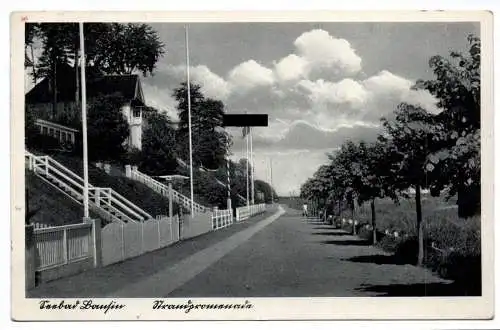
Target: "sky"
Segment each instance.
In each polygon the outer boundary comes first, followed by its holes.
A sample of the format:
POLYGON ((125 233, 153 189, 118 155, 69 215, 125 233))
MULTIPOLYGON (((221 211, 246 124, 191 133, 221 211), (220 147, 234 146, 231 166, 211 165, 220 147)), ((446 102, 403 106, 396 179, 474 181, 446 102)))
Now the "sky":
MULTIPOLYGON (((191 81, 200 85, 205 96, 224 101, 226 113, 266 113, 269 118, 269 126, 252 129, 255 177, 272 183, 279 195, 297 194, 302 183, 315 172, 318 167, 328 161, 327 153, 334 152, 346 139, 372 141, 380 131, 380 118, 391 114, 399 103, 408 102, 421 106, 433 113, 439 112, 435 98, 427 92, 410 89, 417 79, 430 79, 434 76, 428 65, 430 57, 437 54, 447 56, 451 50, 462 51, 467 50, 467 34, 480 34, 478 23, 396 22, 357 22, 329 23, 189 23, 189 50, 191 81)), ((172 96, 173 90, 186 80, 186 62, 185 25, 177 23, 152 24, 165 46, 166 53, 158 62, 154 75, 141 78, 146 103, 177 118, 176 101, 172 96)), ((237 160, 245 156, 245 141, 241 135, 241 129, 228 129, 233 136, 232 159, 237 160)))
MULTIPOLYGON (((410 90, 417 79, 431 79, 433 75, 428 66, 429 58, 434 55, 448 55, 450 50, 463 51, 467 49, 467 35, 471 33, 479 35, 479 23, 438 23, 432 22, 378 23, 198 23, 189 25, 189 47, 191 79, 202 86, 202 91, 206 96, 222 100, 227 113, 266 113, 269 117, 269 126, 253 129, 253 147, 256 178, 271 181, 279 195, 297 194, 302 183, 315 172, 318 167, 328 161, 327 154, 337 149, 346 139, 371 141, 380 132, 380 117, 389 115, 401 101, 419 105, 431 112, 439 112, 435 98, 427 92, 410 90)), ((171 93, 186 76, 186 54, 184 24, 151 24, 166 46, 167 54, 158 62, 155 75, 142 79, 146 102, 176 117, 176 103, 171 93)), ((233 136, 232 159, 245 157, 245 143, 240 130, 230 129, 233 136)))

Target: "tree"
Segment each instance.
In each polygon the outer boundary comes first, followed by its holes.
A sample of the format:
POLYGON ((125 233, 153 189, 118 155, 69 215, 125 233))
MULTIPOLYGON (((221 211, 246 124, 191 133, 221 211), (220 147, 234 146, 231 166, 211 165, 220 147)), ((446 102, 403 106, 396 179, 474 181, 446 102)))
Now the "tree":
POLYGON ((39 23, 26 23, 25 26, 25 45, 24 43, 25 59, 24 64, 25 68, 32 67, 32 72, 33 84, 37 82, 36 68, 35 61, 33 44, 39 32, 39 23))
MULTIPOLYGON (((92 70, 87 70, 87 75, 120 74, 131 74, 137 71, 145 75, 152 74, 160 57, 165 53, 164 46, 157 34, 151 27, 145 24, 95 23, 84 23, 84 30, 86 65, 92 70)), ((31 42, 36 38, 40 39, 42 46, 42 53, 38 61, 37 70, 33 67, 33 79, 45 77, 49 79, 50 83, 53 102, 53 116, 55 116, 58 95, 57 86, 58 67, 62 65, 70 65, 74 67, 76 83, 75 99, 78 103, 79 87, 77 58, 80 50, 79 29, 79 23, 40 23, 26 31, 26 40, 31 42)), ((32 55, 31 62, 35 60, 32 55)))
POLYGON ((123 97, 119 94, 112 95, 102 96, 97 97, 89 106, 87 116, 88 129, 87 133, 88 137, 88 142, 89 158, 97 160, 119 160, 126 150, 125 144, 129 134, 129 126, 121 110, 124 103, 123 97))
MULTIPOLYGON (((218 129, 223 123, 224 105, 221 101, 210 99, 206 99, 201 92, 201 86, 191 84, 190 88, 191 100, 191 117, 192 123, 191 127, 192 131, 193 163, 211 169, 215 169, 224 165, 227 152, 227 146, 231 144, 229 136, 218 129)), ((178 103, 178 109, 180 120, 176 139, 177 143, 178 154, 184 159, 189 159, 189 138, 187 90, 187 83, 182 83, 181 86, 174 91, 174 96, 178 103)))
POLYGON ((423 235, 423 227, 421 201, 421 189, 429 186, 428 173, 426 166, 426 160, 430 153, 429 142, 433 140, 435 136, 435 117, 421 108, 404 103, 399 105, 395 113, 395 120, 390 120, 382 119, 383 125, 387 134, 378 138, 383 142, 387 144, 386 155, 396 167, 392 167, 392 175, 390 176, 392 189, 406 196, 409 188, 415 189, 416 214, 417 222, 418 253, 417 264, 422 265, 424 256, 423 235))
POLYGON ((152 27, 146 24, 136 24, 130 23, 126 24, 112 23, 106 26, 106 31, 100 35, 95 43, 95 47, 89 48, 87 57, 90 65, 94 66, 104 73, 109 74, 131 74, 137 71, 143 73, 144 76, 152 74, 160 57, 165 54, 165 45, 161 42, 157 33, 152 27))
POLYGON ((165 113, 161 113, 153 108, 149 108, 143 112, 145 123, 143 124, 142 147, 140 154, 139 167, 146 174, 155 176, 159 175, 174 174, 177 165, 175 151, 172 147, 175 143, 175 130, 172 125, 170 118, 165 113))
POLYGON ((363 141, 356 144, 348 140, 341 148, 332 163, 337 167, 337 179, 344 188, 344 193, 352 212, 354 212, 355 198, 360 206, 365 202, 369 201, 371 207, 372 231, 373 243, 377 243, 377 235, 375 203, 376 198, 393 195, 387 180, 391 175, 389 171, 391 164, 387 157, 385 144, 378 142, 368 144, 363 141))
POLYGON ((451 51, 449 59, 438 55, 430 58, 429 65, 435 74, 435 79, 417 82, 416 87, 426 89, 430 92, 439 100, 438 105, 444 110, 437 117, 436 129, 439 131, 433 142, 435 146, 433 153, 429 155, 428 163, 429 171, 435 178, 432 189, 433 195, 438 195, 444 188, 448 187, 448 197, 458 194, 459 217, 468 217, 480 212, 480 77, 480 39, 473 35, 469 35, 468 40, 470 47, 466 55, 451 51))
POLYGON ((262 192, 264 197, 263 198, 262 202, 267 203, 271 203, 272 201, 273 196, 276 196, 276 192, 270 184, 262 180, 255 180, 254 187, 256 191, 258 191, 262 192))

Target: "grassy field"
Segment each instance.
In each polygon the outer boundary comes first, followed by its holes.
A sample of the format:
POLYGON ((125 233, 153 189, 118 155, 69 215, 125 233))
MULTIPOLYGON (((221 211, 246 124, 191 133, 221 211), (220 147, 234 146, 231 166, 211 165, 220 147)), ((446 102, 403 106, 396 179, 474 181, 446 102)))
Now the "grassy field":
MULTIPOLYGON (((440 197, 425 196, 422 202, 422 213, 424 226, 425 265, 438 273, 443 277, 455 280, 455 282, 466 287, 467 291, 472 295, 480 294, 481 290, 481 220, 479 215, 467 219, 459 218, 457 209, 454 200, 447 201, 440 197)), ((397 204, 388 199, 376 200, 376 215, 378 246, 389 252, 393 253, 402 263, 415 263, 417 258, 416 219, 415 200, 402 200, 397 204), (397 238, 393 233, 397 231, 397 238)), ((356 210, 354 219, 359 221, 357 228, 358 235, 367 239, 372 239, 372 232, 366 228, 364 224, 371 224, 371 214, 370 205, 367 203, 356 210)), ((351 218, 351 212, 344 211, 338 219, 343 217, 347 219, 351 218)), ((343 224, 346 230, 352 230, 352 225, 343 224)))

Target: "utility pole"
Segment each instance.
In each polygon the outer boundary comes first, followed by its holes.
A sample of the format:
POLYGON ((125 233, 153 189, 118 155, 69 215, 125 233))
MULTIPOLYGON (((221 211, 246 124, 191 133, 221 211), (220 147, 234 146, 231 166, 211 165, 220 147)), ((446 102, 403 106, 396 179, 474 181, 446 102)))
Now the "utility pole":
POLYGON ((85 70, 86 66, 85 59, 84 36, 83 22, 80 22, 79 25, 80 42, 81 56, 81 80, 82 98, 81 102, 82 120, 82 128, 83 150, 83 172, 84 186, 83 193, 84 215, 84 219, 89 218, 89 196, 88 167, 88 156, 87 133, 87 112, 86 105, 87 107, 86 98, 86 83, 85 70))
POLYGON ((250 139, 250 162, 251 166, 250 170, 251 178, 251 204, 254 205, 255 203, 255 198, 254 179, 254 170, 253 151, 253 143, 252 134, 252 130, 250 127, 249 131, 250 139))
POLYGON ((185 28, 186 50, 186 54, 187 76, 187 90, 188 112, 188 117, 189 139, 189 150, 190 172, 190 196, 191 216, 195 215, 194 214, 194 202, 193 179, 193 171, 192 148, 192 133, 191 110, 191 104, 190 81, 190 72, 189 53, 188 30, 187 24, 185 28))

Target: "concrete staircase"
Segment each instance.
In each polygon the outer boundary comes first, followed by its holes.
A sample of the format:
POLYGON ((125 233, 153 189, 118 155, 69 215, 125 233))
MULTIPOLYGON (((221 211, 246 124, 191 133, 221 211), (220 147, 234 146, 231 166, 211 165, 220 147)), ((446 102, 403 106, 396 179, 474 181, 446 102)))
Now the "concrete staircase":
MULTIPOLYGON (((172 201, 178 204, 187 210, 191 211, 191 199, 184 195, 173 189, 170 191, 168 186, 139 171, 135 167, 131 169, 130 178, 137 181, 142 183, 149 187, 158 193, 168 198, 172 198, 172 201)), ((210 209, 192 200, 193 208, 195 213, 204 213, 210 211, 210 209)))
MULTIPOLYGON (((38 156, 26 151, 25 154, 25 159, 27 167, 43 180, 54 187, 79 204, 83 204, 84 196, 84 180, 79 176, 52 158, 46 155, 38 156)), ((89 183, 88 188, 89 208, 96 213, 102 218, 110 222, 141 222, 153 218, 151 215, 119 194, 111 188, 95 187, 89 183)))

